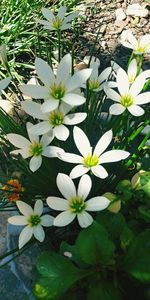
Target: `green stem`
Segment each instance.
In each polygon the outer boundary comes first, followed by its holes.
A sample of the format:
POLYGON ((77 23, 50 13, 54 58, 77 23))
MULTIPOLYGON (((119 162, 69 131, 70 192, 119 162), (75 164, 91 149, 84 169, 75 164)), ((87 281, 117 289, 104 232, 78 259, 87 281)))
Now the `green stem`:
POLYGON ((57 31, 58 43, 58 62, 60 62, 61 58, 61 30, 59 30, 57 31))

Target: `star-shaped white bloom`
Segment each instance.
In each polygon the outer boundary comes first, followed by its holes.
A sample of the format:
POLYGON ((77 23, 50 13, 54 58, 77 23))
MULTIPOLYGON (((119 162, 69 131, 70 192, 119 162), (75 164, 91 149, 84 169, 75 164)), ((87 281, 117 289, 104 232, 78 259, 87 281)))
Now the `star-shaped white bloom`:
POLYGON ((108 175, 106 169, 101 165, 105 163, 115 162, 126 159, 130 154, 129 152, 121 150, 112 150, 105 152, 104 152, 111 142, 113 137, 112 132, 112 130, 107 131, 99 140, 93 152, 92 148, 88 139, 84 132, 78 127, 75 126, 73 132, 74 141, 78 149, 82 156, 74 154, 68 153, 63 153, 59 154, 59 158, 67 162, 72 163, 78 164, 77 166, 73 168, 70 174, 71 179, 72 178, 76 178, 81 176, 89 171, 91 171, 94 175, 103 179, 107 177, 108 175))
POLYGON ((126 47, 132 49, 134 53, 135 54, 140 55, 138 54, 150 53, 150 34, 147 34, 143 36, 139 39, 137 40, 129 29, 128 31, 127 29, 127 33, 126 31, 125 35, 121 41, 121 44, 126 47))
POLYGON ((7 77, 9 78, 7 78, 0 80, 0 94, 1 96, 1 91, 5 89, 9 84, 11 80, 11 78, 7 77))
POLYGON ((72 28, 70 22, 75 18, 78 16, 78 12, 72 13, 65 17, 66 10, 67 10, 66 6, 61 6, 58 11, 58 14, 55 16, 52 11, 48 10, 50 9, 42 8, 42 13, 46 20, 37 20, 38 23, 44 25, 44 28, 47 29, 57 31, 61 30, 60 31, 72 28))
POLYGON ((76 93, 76 89, 80 88, 86 81, 89 77, 91 73, 92 69, 87 69, 76 72, 72 77, 71 74, 71 55, 67 53, 62 59, 58 67, 57 71, 57 75, 55 76, 50 66, 43 60, 39 58, 36 58, 35 63, 35 67, 38 75, 40 79, 44 84, 44 86, 38 85, 24 85, 20 87, 21 91, 28 96, 32 97, 35 99, 43 99, 46 101, 42 104, 41 108, 43 112, 50 112, 58 108, 61 101, 66 103, 71 106, 77 106, 81 105, 87 100, 82 96, 76 93))
POLYGON ((23 101, 21 104, 26 113, 27 113, 35 118, 39 119, 44 121, 38 123, 38 124, 32 126, 30 133, 40 135, 48 133, 49 131, 53 131, 54 136, 58 139, 64 141, 68 138, 69 134, 69 130, 68 129, 65 125, 73 125, 78 124, 84 121, 87 115, 86 113, 74 113, 68 114, 68 112, 73 108, 65 103, 61 103, 59 109, 56 110, 49 113, 43 113, 41 110, 41 105, 32 101, 23 101))
POLYGON ((120 68, 117 73, 116 82, 117 80, 117 87, 119 91, 119 95, 117 92, 110 88, 105 88, 105 92, 108 98, 112 99, 113 101, 117 102, 117 104, 113 104, 110 108, 110 114, 115 115, 119 115, 123 113, 126 109, 133 115, 136 116, 140 116, 144 114, 144 109, 139 106, 150 102, 150 92, 146 92, 141 94, 139 94, 142 90, 146 81, 146 77, 150 77, 150 71, 144 71, 140 75, 139 74, 131 86, 128 78, 128 74, 121 68, 120 68))
POLYGON ((110 202, 106 197, 102 196, 94 197, 85 202, 91 190, 92 184, 90 177, 87 175, 82 176, 79 182, 77 192, 73 182, 71 178, 65 174, 59 173, 57 177, 57 185, 60 192, 64 198, 53 197, 53 196, 47 198, 47 203, 49 207, 55 210, 60 211, 64 211, 58 215, 54 220, 54 226, 62 227, 67 225, 75 219, 76 215, 79 223, 82 228, 86 228, 92 224, 93 220, 92 216, 87 211, 99 211, 103 210, 109 206, 110 202))
POLYGON ((19 225, 23 226, 26 225, 24 229, 21 232, 19 238, 19 249, 20 249, 31 239, 33 235, 38 241, 43 242, 45 237, 45 234, 42 226, 47 227, 49 227, 53 225, 53 220, 55 219, 51 216, 46 214, 42 216, 43 210, 43 203, 41 200, 37 200, 34 205, 34 209, 23 201, 17 201, 16 204, 19 210, 23 215, 24 216, 13 216, 8 219, 8 223, 15 225, 19 225))
POLYGON ((12 134, 14 133, 7 134, 7 137, 10 143, 11 143, 16 147, 20 149, 11 151, 11 154, 15 154, 16 155, 21 154, 21 156, 25 159, 29 157, 33 157, 30 160, 29 167, 32 172, 34 172, 39 169, 42 163, 42 156, 49 157, 58 157, 58 153, 60 153, 64 152, 64 150, 58 147, 54 146, 48 146, 51 142, 53 140, 54 136, 43 135, 41 139, 39 141, 39 136, 30 133, 30 128, 34 125, 28 122, 27 125, 27 129, 28 135, 30 140, 18 134, 12 134))

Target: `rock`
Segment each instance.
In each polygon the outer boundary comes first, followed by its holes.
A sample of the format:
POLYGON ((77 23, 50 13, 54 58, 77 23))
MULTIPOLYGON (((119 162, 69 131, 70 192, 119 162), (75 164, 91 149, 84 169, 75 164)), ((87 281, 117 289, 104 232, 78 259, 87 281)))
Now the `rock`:
POLYGON ((118 8, 116 11, 116 19, 117 21, 121 21, 126 19, 126 15, 123 10, 122 8, 118 8))
POLYGON ((127 22, 126 21, 116 20, 114 24, 115 26, 123 29, 127 24, 127 22))
POLYGON ((104 34, 106 30, 107 26, 106 24, 103 24, 100 29, 100 33, 104 34))
POLYGON ((139 17, 147 17, 149 13, 148 9, 144 8, 139 4, 138 3, 136 4, 128 5, 126 12, 127 15, 139 17))

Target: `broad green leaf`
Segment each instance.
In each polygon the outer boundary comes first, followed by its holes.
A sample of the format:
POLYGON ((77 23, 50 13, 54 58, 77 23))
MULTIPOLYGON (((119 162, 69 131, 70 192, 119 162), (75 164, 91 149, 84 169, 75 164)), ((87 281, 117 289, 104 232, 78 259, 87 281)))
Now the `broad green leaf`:
POLYGON ((134 235, 132 231, 128 226, 124 226, 123 230, 120 237, 121 243, 122 248, 125 249, 126 249, 126 246, 127 248, 133 239, 134 237, 134 235))
POLYGON ((100 282, 96 282, 90 286, 89 285, 87 300, 122 300, 121 295, 120 297, 120 292, 110 283, 102 281, 103 282, 98 281, 100 282))
POLYGON ((82 278, 88 275, 88 271, 79 269, 73 265, 73 264, 69 259, 62 256, 58 254, 48 252, 44 252, 39 258, 37 264, 37 268, 41 276, 39 282, 35 285, 34 292, 35 296, 39 299, 48 300, 55 299, 61 295, 68 289, 77 281, 82 278))
POLYGON ((131 183, 129 180, 123 180, 119 182, 117 186, 117 191, 118 191, 120 195, 120 199, 122 195, 122 198, 126 201, 127 201, 132 198, 132 193, 133 195, 131 183))
POLYGON ((148 231, 143 232, 140 234, 134 239, 129 247, 127 252, 123 260, 123 269, 131 275, 138 280, 142 282, 149 283, 150 281, 150 230, 146 230, 148 231))
POLYGON ((87 228, 82 230, 79 235, 76 241, 76 245, 81 257, 81 258, 85 263, 90 264, 94 264, 98 263, 105 264, 109 264, 113 263, 113 259, 114 251, 115 247, 113 243, 108 237, 107 231, 106 231, 104 227, 99 224, 95 222, 92 225, 87 228))

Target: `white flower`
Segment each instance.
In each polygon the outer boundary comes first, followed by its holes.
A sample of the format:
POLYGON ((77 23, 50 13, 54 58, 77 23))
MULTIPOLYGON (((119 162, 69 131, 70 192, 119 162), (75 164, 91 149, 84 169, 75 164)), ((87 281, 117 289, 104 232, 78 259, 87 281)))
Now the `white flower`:
POLYGON ((139 54, 150 53, 150 34, 147 34, 143 36, 139 39, 137 40, 134 36, 130 30, 127 30, 127 32, 125 32, 121 41, 121 44, 124 46, 133 50, 134 54, 139 54))
POLYGON ((73 76, 70 75, 71 69, 71 55, 67 53, 62 59, 58 67, 57 71, 57 75, 55 76, 50 66, 43 60, 39 58, 36 58, 35 63, 36 70, 38 75, 40 79, 44 84, 44 86, 38 85, 24 85, 19 88, 25 94, 36 99, 43 99, 46 101, 42 104, 41 108, 43 112, 50 112, 56 109, 59 105, 61 101, 66 103, 71 106, 77 106, 81 105, 87 100, 82 96, 76 93, 75 90, 82 86, 90 76, 92 69, 87 69, 76 72, 73 76))
POLYGON ((13 109, 13 103, 12 105, 11 101, 5 100, 0 97, 0 108, 2 108, 7 114, 11 114, 13 109))
POLYGON ((34 172, 39 169, 42 163, 42 156, 49 157, 57 157, 59 152, 63 152, 63 150, 58 147, 54 146, 48 146, 53 139, 54 138, 53 136, 43 135, 41 139, 39 141, 39 136, 30 133, 30 128, 34 125, 28 122, 27 125, 27 130, 30 141, 23 136, 16 134, 10 133, 12 134, 7 134, 7 137, 10 143, 11 143, 16 147, 20 149, 12 151, 11 150, 11 154, 15 154, 16 155, 21 154, 21 156, 25 159, 29 157, 32 157, 29 164, 29 167, 32 172, 34 172))
POLYGON ((145 71, 140 74, 135 80, 132 85, 129 84, 128 75, 122 68, 120 68, 117 73, 116 82, 117 80, 117 87, 119 91, 120 95, 115 91, 109 88, 105 88, 105 92, 108 98, 112 99, 113 101, 117 102, 117 104, 113 104, 110 108, 110 114, 115 115, 119 115, 123 113, 126 109, 133 115, 136 116, 140 116, 144 114, 144 110, 139 106, 150 102, 150 92, 146 92, 141 94, 139 94, 143 88, 144 85, 147 77, 150 76, 150 71, 145 71))
POLYGON ((104 153, 105 149, 108 147, 112 140, 112 130, 107 131, 99 140, 93 152, 92 148, 88 139, 84 132, 78 127, 75 126, 73 131, 74 141, 78 149, 82 156, 74 154, 68 153, 63 153, 59 154, 59 158, 67 162, 72 163, 78 164, 77 166, 73 168, 70 174, 71 179, 72 178, 76 178, 81 176, 91 170, 91 171, 95 176, 105 179, 108 175, 106 169, 101 165, 105 163, 115 162, 126 159, 130 154, 129 152, 121 150, 111 150, 104 153))
POLYGON ((97 63, 93 63, 89 66, 92 68, 92 72, 91 74, 88 83, 89 81, 89 89, 93 91, 97 92, 101 91, 104 87, 105 86, 105 82, 108 78, 110 74, 112 69, 110 68, 112 67, 107 67, 107 68, 103 70, 103 72, 99 75, 97 63))
POLYGON ((87 115, 86 113, 74 113, 68 114, 68 112, 73 108, 68 105, 62 102, 59 108, 59 109, 49 113, 42 113, 41 109, 41 105, 32 101, 24 101, 23 103, 22 101, 22 106, 26 113, 27 113, 35 118, 39 119, 44 121, 38 123, 38 124, 32 126, 30 133, 40 135, 45 134, 52 130, 54 135, 57 139, 65 141, 68 137, 69 135, 69 131, 67 127, 64 125, 74 125, 80 123, 85 120, 85 119, 87 115))
POLYGON ((47 21, 43 20, 37 20, 37 22, 43 25, 44 25, 45 30, 46 29, 59 31, 60 29, 61 31, 64 30, 71 28, 71 24, 70 23, 76 16, 77 18, 78 12, 72 13, 65 17, 66 9, 66 7, 65 6, 61 6, 58 11, 58 12, 57 16, 54 16, 53 12, 48 9, 44 8, 42 8, 42 13, 44 17, 45 17, 47 21))
POLYGON ((110 201, 106 198, 102 196, 93 197, 87 201, 85 201, 89 194, 92 186, 91 178, 87 175, 82 176, 79 182, 78 188, 77 192, 73 182, 71 178, 65 174, 59 173, 57 177, 57 185, 59 190, 64 198, 52 197, 47 197, 47 203, 49 207, 55 210, 62 211, 54 220, 54 226, 61 226, 59 227, 65 226, 72 222, 75 219, 76 215, 80 226, 83 228, 90 226, 93 222, 93 218, 91 216, 87 211, 99 211, 103 210, 109 206, 110 201))
POLYGON ((7 77, 9 78, 7 78, 0 80, 0 93, 1 95, 1 91, 5 89, 9 84, 11 80, 11 78, 7 77))
POLYGON ((40 200, 36 200, 34 207, 34 211, 31 206, 22 201, 17 201, 16 204, 19 210, 23 215, 24 216, 14 216, 9 218, 8 221, 10 224, 23 226, 26 225, 24 229, 21 232, 19 238, 19 249, 20 249, 31 239, 33 235, 38 241, 43 242, 45 237, 45 234, 42 226, 47 227, 52 226, 54 218, 51 216, 46 214, 46 215, 41 216, 43 212, 43 202, 40 200))

